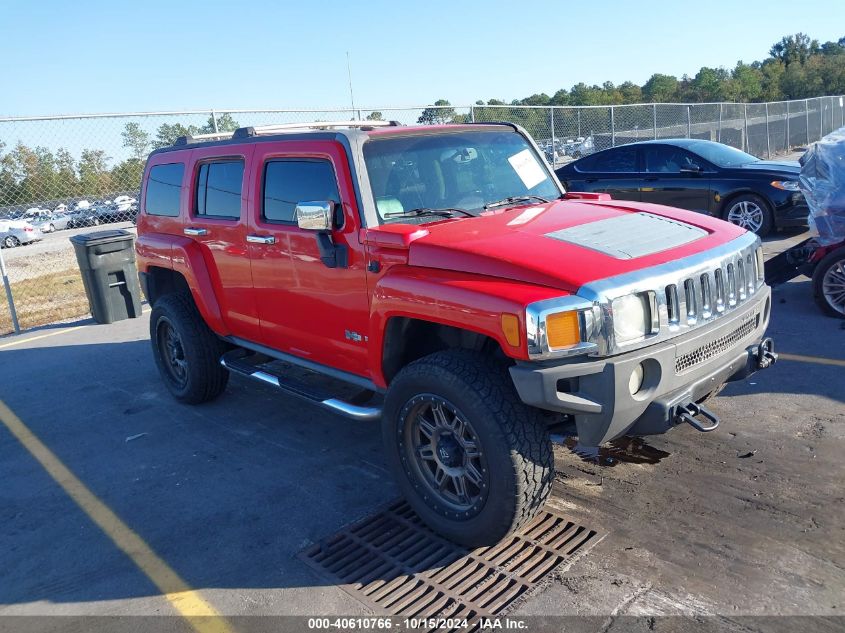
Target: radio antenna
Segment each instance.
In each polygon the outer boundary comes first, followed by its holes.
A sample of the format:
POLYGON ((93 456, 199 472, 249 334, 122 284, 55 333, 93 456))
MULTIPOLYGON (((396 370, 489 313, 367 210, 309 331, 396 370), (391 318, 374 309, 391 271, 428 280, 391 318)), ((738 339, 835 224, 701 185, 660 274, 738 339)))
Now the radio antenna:
POLYGON ((347 66, 349 86, 350 98, 352 110, 352 114, 353 118, 357 119, 354 99, 352 82, 351 69, 350 55, 348 51, 346 52, 347 62, 347 66))

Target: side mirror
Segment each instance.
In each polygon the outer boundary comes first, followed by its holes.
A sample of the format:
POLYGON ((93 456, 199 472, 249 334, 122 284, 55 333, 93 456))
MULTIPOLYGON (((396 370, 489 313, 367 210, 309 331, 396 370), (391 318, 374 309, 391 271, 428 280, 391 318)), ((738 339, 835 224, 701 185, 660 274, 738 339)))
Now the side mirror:
POLYGON ((330 201, 304 201, 297 204, 295 209, 295 213, 298 227, 305 230, 321 232, 329 231, 333 228, 334 206, 334 202, 330 201))
POLYGON ((295 210, 298 228, 316 232, 316 239, 322 263, 329 268, 348 268, 348 250, 345 244, 334 244, 331 231, 334 226, 335 209, 341 209, 331 201, 306 201, 297 203, 295 210))

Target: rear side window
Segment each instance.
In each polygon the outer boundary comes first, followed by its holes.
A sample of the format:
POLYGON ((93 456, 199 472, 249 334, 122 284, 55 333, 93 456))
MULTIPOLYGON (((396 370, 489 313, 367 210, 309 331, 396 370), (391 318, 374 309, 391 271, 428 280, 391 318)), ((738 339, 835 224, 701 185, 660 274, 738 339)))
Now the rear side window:
POLYGON ((622 147, 601 152, 578 161, 577 168, 579 172, 601 172, 612 173, 633 172, 637 172, 637 150, 633 147, 622 147))
POLYGON ((238 219, 241 214, 241 200, 244 166, 244 162, 239 160, 229 160, 201 164, 197 179, 195 212, 199 216, 238 219))
POLYGON ((180 210, 180 195, 184 172, 184 163, 174 163, 153 166, 150 170, 147 182, 145 201, 145 209, 147 214, 161 216, 178 217, 180 210))
POLYGON ((262 218, 271 222, 295 222, 295 209, 298 202, 313 201, 332 201, 336 203, 340 201, 334 169, 327 160, 285 160, 272 160, 265 165, 264 176, 262 218))

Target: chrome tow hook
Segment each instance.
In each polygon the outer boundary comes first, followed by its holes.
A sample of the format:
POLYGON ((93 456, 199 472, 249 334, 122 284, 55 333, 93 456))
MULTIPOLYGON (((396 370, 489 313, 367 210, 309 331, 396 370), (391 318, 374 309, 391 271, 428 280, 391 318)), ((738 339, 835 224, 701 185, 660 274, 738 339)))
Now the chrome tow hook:
POLYGON ((675 423, 685 422, 689 424, 699 431, 704 432, 709 432, 718 428, 720 422, 717 415, 702 405, 691 402, 685 405, 678 405, 675 411, 675 423), (707 427, 694 418, 699 415, 701 415, 708 419, 712 424, 707 427))
POLYGON ((764 369, 769 367, 777 361, 778 355, 774 350, 774 343, 772 338, 766 336, 759 344, 756 352, 758 369, 764 369))

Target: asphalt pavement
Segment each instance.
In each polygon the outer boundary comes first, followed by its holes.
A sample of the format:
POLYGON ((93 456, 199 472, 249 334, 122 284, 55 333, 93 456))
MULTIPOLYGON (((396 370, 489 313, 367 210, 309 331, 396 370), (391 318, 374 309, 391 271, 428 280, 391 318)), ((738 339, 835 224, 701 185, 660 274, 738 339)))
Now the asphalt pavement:
MULTIPOLYGON (((0 462, 0 631, 14 615, 223 615, 238 629, 237 615, 367 615, 366 609, 342 590, 312 573, 295 555, 305 548, 398 496, 382 457, 377 424, 344 420, 254 383, 233 377, 223 397, 197 408, 175 403, 166 392, 151 359, 147 311, 142 318, 101 326, 85 320, 0 339, 0 462)), ((712 404, 723 425, 707 435, 686 427, 637 443, 617 446, 603 466, 584 461, 564 446, 556 447, 557 476, 551 505, 583 524, 606 531, 609 536, 516 609, 514 616, 594 616, 568 622, 567 630, 630 631, 628 617, 644 616, 637 630, 648 630, 648 617, 682 614, 720 630, 753 631, 789 624, 792 630, 837 630, 845 593, 845 466, 845 330, 841 321, 823 316, 812 302, 809 280, 799 279, 775 289, 771 333, 784 357, 775 367, 729 387, 712 404)), ((796 233, 766 242, 768 255, 804 238, 796 233)), ((41 629, 67 630, 66 621, 38 620, 41 629)), ((689 622, 668 620, 655 630, 683 630, 689 622)), ((99 630, 87 620, 77 630, 99 630)))

